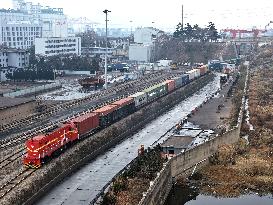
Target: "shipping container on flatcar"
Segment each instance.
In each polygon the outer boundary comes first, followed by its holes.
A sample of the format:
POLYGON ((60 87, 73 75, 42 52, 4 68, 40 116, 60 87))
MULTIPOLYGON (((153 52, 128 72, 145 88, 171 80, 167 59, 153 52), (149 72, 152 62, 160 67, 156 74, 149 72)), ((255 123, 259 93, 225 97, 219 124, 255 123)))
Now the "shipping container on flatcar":
POLYGON ((189 74, 184 74, 181 76, 182 84, 183 86, 189 83, 190 79, 189 81, 189 74))
POLYGON ((194 77, 195 79, 199 77, 200 77, 200 69, 193 69, 194 71, 194 77))
POLYGON ((135 111, 135 106, 134 99, 131 97, 126 97, 128 98, 124 98, 120 100, 116 101, 113 103, 111 104, 116 105, 118 106, 117 112, 118 116, 120 119, 126 116, 127 116, 135 111))
POLYGON ((135 103, 135 107, 139 107, 147 103, 147 94, 144 92, 138 92, 130 96, 129 97, 133 98, 135 103))
POLYGON ((110 124, 111 124, 118 119, 118 115, 116 111, 118 108, 118 106, 116 105, 107 105, 105 106, 100 108, 92 112, 100 114, 99 115, 99 121, 100 127, 105 127, 110 124))
POLYGON ((167 93, 167 87, 166 83, 161 83, 156 85, 155 85, 144 90, 142 91, 146 93, 147 93, 147 99, 149 102, 167 93))
POLYGON ((159 97, 164 95, 168 93, 168 85, 165 83, 160 83, 159 86, 160 86, 159 89, 159 97))
POLYGON ((43 161, 46 157, 50 157, 53 153, 58 151, 65 147, 67 144, 76 140, 80 137, 79 136, 77 129, 73 123, 66 123, 53 130, 48 132, 49 133, 39 135, 27 140, 26 143, 27 153, 23 158, 23 162, 25 166, 29 167, 36 168, 40 167, 43 161))
POLYGON ((182 78, 180 77, 176 77, 172 79, 175 81, 175 88, 178 88, 182 86, 182 78))
POLYGON ((167 85, 168 92, 170 92, 174 90, 175 88, 175 81, 173 80, 166 80, 165 82, 167 85))
POLYGON ((155 99, 159 96, 159 89, 161 85, 157 85, 159 84, 155 85, 151 87, 147 88, 144 90, 142 91, 145 92, 147 95, 147 101, 151 101, 155 99))
POLYGON ((191 71, 188 71, 185 73, 189 75, 189 81, 192 81, 195 77, 195 70, 189 70, 191 71))
POLYGON ((208 67, 205 65, 203 65, 197 69, 201 70, 200 71, 200 75, 202 76, 206 74, 208 70, 208 67))
POLYGON ((99 126, 99 115, 100 114, 91 112, 75 118, 70 121, 75 124, 78 130, 78 132, 81 137, 85 135, 93 130, 97 129, 99 126))

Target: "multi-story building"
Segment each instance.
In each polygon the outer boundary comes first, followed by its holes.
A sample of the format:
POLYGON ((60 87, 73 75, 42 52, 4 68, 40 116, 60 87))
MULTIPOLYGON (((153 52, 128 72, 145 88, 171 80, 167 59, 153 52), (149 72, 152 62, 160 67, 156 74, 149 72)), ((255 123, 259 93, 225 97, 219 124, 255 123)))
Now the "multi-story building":
MULTIPOLYGON (((106 48, 100 47, 84 47, 80 48, 82 49, 82 55, 87 56, 93 56, 98 55, 102 57, 104 57, 104 56, 106 52, 106 48)), ((107 56, 111 57, 113 53, 113 51, 116 49, 112 48, 108 48, 107 52, 107 56)))
POLYGON ((131 44, 129 48, 129 60, 133 61, 144 62, 151 62, 153 61, 152 56, 153 58, 153 45, 145 44, 131 44))
POLYGON ((26 50, 19 49, 5 48, 0 48, 0 67, 3 68, 11 67, 16 68, 23 68, 29 65, 29 53, 26 52, 26 50))
POLYGON ((2 25, 2 27, 0 33, 0 41, 2 45, 7 46, 11 48, 26 49, 30 48, 34 43, 35 38, 40 38, 42 33, 42 27, 38 24, 36 25, 29 22, 17 22, 15 23, 9 23, 2 25))
POLYGON ((146 27, 144 28, 137 28, 134 33, 134 42, 140 44, 153 44, 154 40, 161 36, 164 32, 158 29, 150 27, 146 27))
POLYGON ((17 11, 11 10, 7 10, 3 9, 1 10, 0 11, 0 44, 7 46, 11 48, 26 49, 30 48, 34 43, 34 39, 38 37, 41 37, 42 33, 42 29, 41 24, 38 23, 40 22, 35 21, 29 17, 26 13, 21 13, 17 11))
POLYGON ((64 14, 62 8, 51 8, 47 6, 45 7, 39 4, 35 5, 30 2, 26 2, 23 0, 13 0, 14 9, 0 9, 0 44, 8 46, 12 48, 16 48, 25 49, 30 48, 35 43, 35 38, 48 37, 68 37, 67 18, 64 14))
POLYGON ((27 67, 29 64, 29 53, 26 52, 26 50, 19 49, 5 48, 0 48, 0 81, 2 81, 6 80, 6 74, 12 72, 13 72, 14 69, 27 67))
POLYGON ((164 32, 154 28, 148 27, 146 28, 137 28, 134 33, 134 44, 129 45, 129 60, 137 61, 142 62, 154 62, 155 60, 155 40, 159 37, 164 34, 164 32))
POLYGON ((77 55, 81 55, 81 38, 79 37, 56 38, 53 37, 49 38, 36 38, 35 41, 35 54, 38 55, 49 56, 60 55, 64 55, 68 54, 73 55, 73 54, 77 55))
POLYGON ((48 6, 43 6, 40 4, 36 5, 30 2, 26 2, 23 0, 13 0, 13 5, 14 9, 23 13, 30 15, 32 20, 39 22, 42 26, 42 37, 67 37, 68 33, 67 17, 63 12, 63 8, 52 8, 48 6))

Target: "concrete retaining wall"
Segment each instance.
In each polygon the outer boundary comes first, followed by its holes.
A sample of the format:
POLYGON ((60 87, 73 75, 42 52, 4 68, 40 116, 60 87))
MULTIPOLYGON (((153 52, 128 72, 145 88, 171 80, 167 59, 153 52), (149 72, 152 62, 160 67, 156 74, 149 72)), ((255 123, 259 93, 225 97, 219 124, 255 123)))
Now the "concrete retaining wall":
POLYGON ((179 155, 169 160, 163 168, 157 177, 153 182, 149 189, 140 202, 139 205, 163 205, 168 195, 170 188, 172 184, 172 180, 182 174, 185 174, 186 171, 192 168, 197 164, 205 161, 213 154, 217 151, 218 147, 224 144, 230 144, 234 143, 239 140, 240 129, 241 128, 237 127, 236 128, 225 133, 210 140, 179 155))
POLYGON ((246 90, 248 82, 248 70, 247 72, 244 94, 236 127, 232 129, 221 135, 217 135, 217 136, 204 143, 186 151, 169 160, 152 183, 146 193, 143 194, 143 198, 139 203, 139 205, 163 205, 167 197, 166 192, 169 193, 169 183, 178 176, 183 174, 187 175, 188 173, 187 171, 192 168, 197 164, 205 162, 213 154, 217 151, 218 147, 224 144, 232 144, 238 141, 240 136, 240 132, 243 116, 245 105, 245 100, 246 90))

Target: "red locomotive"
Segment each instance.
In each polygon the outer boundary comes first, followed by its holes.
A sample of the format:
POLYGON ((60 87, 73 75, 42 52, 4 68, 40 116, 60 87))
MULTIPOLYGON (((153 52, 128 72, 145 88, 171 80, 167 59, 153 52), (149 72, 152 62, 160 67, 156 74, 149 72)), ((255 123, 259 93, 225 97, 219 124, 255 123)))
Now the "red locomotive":
POLYGON ((23 157, 23 161, 24 165, 29 166, 27 167, 39 168, 44 161, 48 158, 52 156, 57 150, 61 151, 66 148, 67 145, 72 142, 78 139, 79 137, 78 130, 74 124, 72 123, 67 123, 60 125, 58 128, 48 132, 49 133, 39 135, 34 137, 30 139, 26 142, 27 152, 27 154, 23 157))

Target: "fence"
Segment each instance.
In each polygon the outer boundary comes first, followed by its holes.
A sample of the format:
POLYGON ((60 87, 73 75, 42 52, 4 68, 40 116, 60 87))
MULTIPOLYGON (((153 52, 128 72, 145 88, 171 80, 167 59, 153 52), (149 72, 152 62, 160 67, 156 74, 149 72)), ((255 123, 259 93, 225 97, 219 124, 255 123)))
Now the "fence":
POLYGON ((33 87, 17 91, 3 94, 4 97, 13 97, 11 98, 26 96, 40 93, 45 91, 54 89, 62 87, 61 83, 60 82, 56 82, 56 83, 41 85, 42 86, 33 87))

